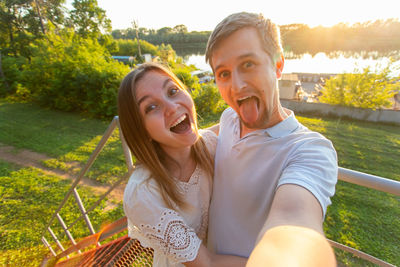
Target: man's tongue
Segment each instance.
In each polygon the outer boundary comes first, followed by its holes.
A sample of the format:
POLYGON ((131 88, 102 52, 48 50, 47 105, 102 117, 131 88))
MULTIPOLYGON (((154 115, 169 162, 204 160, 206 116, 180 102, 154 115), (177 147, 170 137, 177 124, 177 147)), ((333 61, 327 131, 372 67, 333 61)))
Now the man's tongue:
POLYGON ((258 103, 258 101, 256 97, 251 97, 242 101, 239 108, 240 117, 245 123, 250 124, 254 123, 257 119, 259 114, 258 103))

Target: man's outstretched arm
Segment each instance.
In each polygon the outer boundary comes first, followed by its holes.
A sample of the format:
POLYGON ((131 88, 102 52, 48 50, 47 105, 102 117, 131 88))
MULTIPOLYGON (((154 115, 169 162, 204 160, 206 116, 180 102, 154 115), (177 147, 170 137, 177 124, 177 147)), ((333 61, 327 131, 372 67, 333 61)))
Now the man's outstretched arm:
POLYGON ((258 238, 258 242, 249 259, 247 266, 336 266, 335 257, 333 251, 323 235, 322 222, 323 224, 323 216, 322 209, 318 201, 311 192, 300 186, 292 184, 285 184, 278 188, 275 195, 268 218, 258 238))

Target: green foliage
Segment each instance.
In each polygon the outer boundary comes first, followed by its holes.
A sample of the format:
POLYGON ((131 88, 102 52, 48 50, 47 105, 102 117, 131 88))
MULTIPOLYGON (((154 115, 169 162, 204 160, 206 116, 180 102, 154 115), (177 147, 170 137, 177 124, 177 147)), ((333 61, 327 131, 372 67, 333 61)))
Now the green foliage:
MULTIPOLYGON (((158 45, 167 44, 171 45, 175 49, 180 49, 180 50, 189 48, 190 52, 184 54, 196 53, 199 49, 203 53, 211 31, 207 31, 197 32, 198 31, 188 32, 187 27, 181 24, 174 27, 175 28, 168 27, 164 27, 160 29, 156 30, 144 28, 138 28, 138 35, 140 39, 145 40, 153 44, 158 45)), ((136 29, 128 28, 129 29, 121 30, 117 29, 112 31, 113 37, 117 39, 132 39, 132 40, 136 38, 136 29)))
POLYGON ((207 83, 200 86, 200 87, 192 91, 191 93, 195 103, 197 112, 201 117, 206 118, 210 116, 215 116, 215 115, 219 116, 222 112, 224 110, 228 107, 225 102, 220 95, 219 91, 215 84, 211 83, 207 83))
POLYGON ((8 54, 18 56, 30 57, 31 53, 29 45, 37 39, 40 39, 46 32, 48 24, 51 24, 59 26, 64 23, 64 10, 62 6, 63 0, 48 0, 44 2, 43 0, 29 1, 20 1, 6 0, 0 2, 0 38, 1 48, 5 54, 8 54))
POLYGON ((158 49, 160 53, 160 57, 162 62, 170 62, 175 60, 176 58, 176 54, 171 45, 160 44, 162 45, 158 46, 158 49))
POLYGON ((84 38, 89 37, 97 38, 103 34, 101 33, 109 33, 111 30, 111 21, 106 16, 106 12, 98 6, 97 0, 74 0, 72 4, 74 10, 70 11, 71 22, 78 34, 84 38))
MULTIPOLYGON (((324 27, 320 26, 312 28, 304 24, 298 24, 280 25, 282 40, 286 51, 290 51, 296 54, 300 54, 309 53, 314 55, 319 52, 324 52, 328 54, 335 51, 351 51, 355 52, 366 51, 374 51, 385 52, 393 50, 398 50, 400 46, 400 22, 398 19, 388 19, 357 23, 352 25, 340 23, 331 27, 324 27)), ((198 31, 187 32, 185 25, 178 25, 173 28, 168 27, 164 27, 157 30, 144 28, 139 28, 138 31, 139 38, 154 44, 159 45, 163 43, 172 45, 174 49, 180 51, 184 50, 184 55, 200 53, 204 52, 211 31, 196 32, 198 31)), ((117 29, 112 31, 113 37, 117 39, 136 39, 136 30, 132 28, 127 29, 117 29)))
POLYGON ((384 70, 372 72, 370 67, 364 68, 363 73, 350 73, 340 74, 327 80, 325 85, 321 91, 322 95, 320 99, 321 102, 335 105, 339 105, 363 108, 369 108, 374 109, 386 107, 390 107, 392 104, 390 100, 398 89, 400 89, 400 84, 397 77, 391 77, 391 63, 383 69, 384 70))
POLYGON ((0 97, 7 96, 16 93, 19 88, 21 90, 22 84, 21 86, 22 76, 22 71, 27 63, 26 58, 20 56, 14 57, 6 56, 1 59, 2 69, 5 77, 3 80, 0 76, 0 97))
POLYGON ((129 68, 121 63, 114 61, 106 50, 94 39, 88 39, 82 38, 69 30, 56 34, 52 32, 47 34, 45 38, 37 43, 34 55, 29 66, 24 72, 24 84, 32 93, 34 99, 40 103, 49 107, 67 111, 71 111, 86 112, 93 115, 101 117, 110 117, 116 114, 116 97, 120 82, 125 75, 129 72, 129 68))
POLYGON ((190 67, 182 66, 182 65, 175 68, 173 68, 173 73, 185 84, 189 91, 195 90, 199 88, 199 81, 198 77, 190 75, 192 70, 190 67))
MULTIPOLYGON (((112 55, 129 56, 137 56, 138 58, 138 44, 136 39, 134 40, 124 40, 120 39, 116 41, 119 50, 112 55)), ((143 40, 140 40, 140 46, 142 55, 148 53, 152 55, 153 56, 157 56, 160 54, 156 46, 143 40)))

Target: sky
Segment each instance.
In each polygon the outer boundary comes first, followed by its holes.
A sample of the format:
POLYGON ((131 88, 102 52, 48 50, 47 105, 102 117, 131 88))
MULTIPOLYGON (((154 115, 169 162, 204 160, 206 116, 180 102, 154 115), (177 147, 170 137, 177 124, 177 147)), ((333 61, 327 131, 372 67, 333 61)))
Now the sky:
MULTIPOLYGON (((113 29, 124 29, 131 27, 134 20, 138 22, 139 26, 151 29, 159 29, 163 27, 173 27, 180 24, 186 25, 189 31, 201 31, 206 30, 210 31, 224 18, 230 14, 243 11, 261 13, 266 17, 281 25, 295 23, 307 24, 312 27, 320 25, 329 27, 341 22, 352 24, 372 20, 392 18, 400 19, 399 0, 336 0, 332 1, 316 0, 245 0, 238 1, 234 0, 202 0, 198 1, 184 0, 142 0, 138 1, 128 0, 98 0, 98 5, 106 11, 107 16, 112 22, 113 29)), ((73 1, 67 0, 67 3, 73 1)))

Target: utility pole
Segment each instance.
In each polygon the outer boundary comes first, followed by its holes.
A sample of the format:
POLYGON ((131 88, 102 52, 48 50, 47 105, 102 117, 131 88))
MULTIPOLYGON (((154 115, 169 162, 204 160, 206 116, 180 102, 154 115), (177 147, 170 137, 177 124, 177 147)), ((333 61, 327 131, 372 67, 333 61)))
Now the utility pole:
POLYGON ((134 20, 132 23, 136 33, 136 37, 138 45, 138 49, 139 57, 142 58, 141 51, 140 43, 139 39, 138 30, 139 29, 137 21, 134 20))

